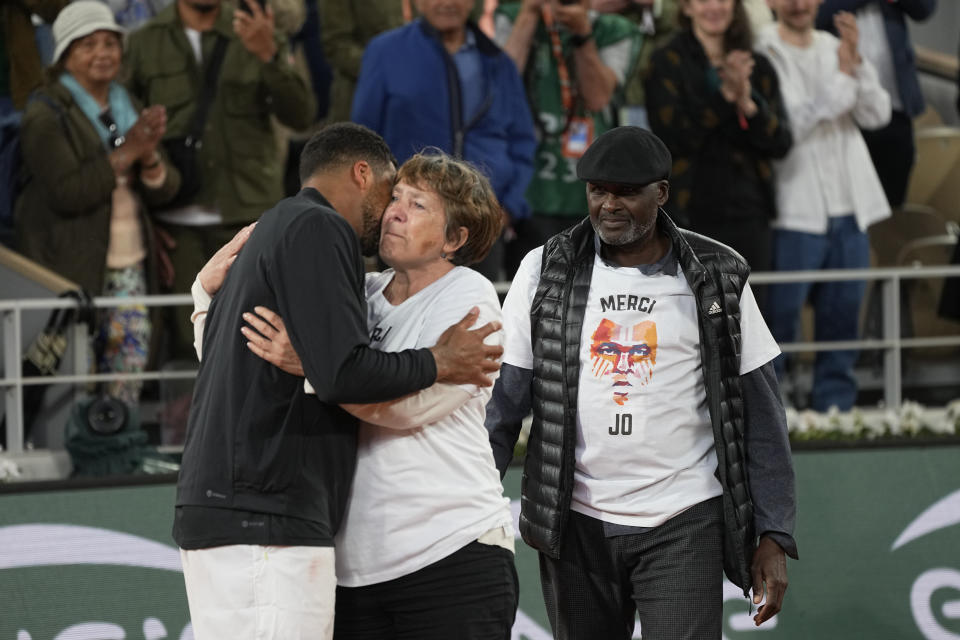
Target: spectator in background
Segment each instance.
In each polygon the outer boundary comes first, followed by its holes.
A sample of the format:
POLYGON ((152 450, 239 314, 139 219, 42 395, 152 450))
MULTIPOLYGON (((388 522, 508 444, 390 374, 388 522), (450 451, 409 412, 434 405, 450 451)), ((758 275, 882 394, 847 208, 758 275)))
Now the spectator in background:
MULTIPOLYGON (((306 16, 305 21, 299 32, 291 38, 291 47, 302 55, 309 73, 311 86, 317 103, 316 117, 318 121, 327 117, 330 109, 330 93, 333 76, 333 70, 322 42, 323 29, 318 0, 306 0, 306 16)), ((293 162, 294 169, 298 162, 293 162)))
MULTIPOLYGON (((188 293, 194 277, 211 254, 282 197, 284 168, 271 118, 274 114, 279 122, 296 130, 311 125, 315 112, 315 101, 306 80, 290 65, 285 37, 274 28, 274 11, 251 0, 246 5, 249 10, 228 11, 220 0, 177 0, 130 37, 127 59, 130 92, 147 103, 166 105, 169 122, 167 137, 173 139, 189 135, 206 67, 219 39, 227 44, 198 154, 201 186, 197 193, 175 208, 157 213, 157 218, 173 240, 170 256, 174 267, 173 292, 188 293)), ((180 313, 175 324, 174 356, 192 358, 192 327, 187 313, 180 313)))
MULTIPOLYGON (((872 64, 859 55, 857 21, 851 13, 842 12, 833 17, 840 38, 814 28, 819 0, 768 0, 779 20, 760 32, 757 49, 769 57, 777 71, 794 138, 794 147, 783 160, 775 163, 778 216, 774 225, 774 267, 779 270, 867 268, 870 260, 867 226, 889 216, 890 208, 858 127, 879 129, 890 120, 890 98, 881 85, 872 64)), ((779 343, 797 339, 801 307, 812 292, 816 340, 855 340, 858 335, 859 311, 865 288, 863 281, 823 282, 811 288, 810 282, 771 285, 768 300, 768 316, 772 333, 779 343)), ((858 354, 853 350, 817 352, 811 403, 814 410, 825 411, 833 407, 848 411, 856 401, 857 388, 852 369, 858 354)), ((782 357, 777 368, 783 374, 782 357)))
MULTIPOLYGON (((434 146, 449 154, 472 163, 488 176, 505 215, 511 222, 527 218, 529 211, 524 195, 533 173, 533 157, 536 141, 521 79, 512 61, 469 19, 474 0, 416 0, 415 6, 422 16, 408 24, 374 38, 365 50, 350 119, 380 132, 401 163, 426 146, 434 146)), ((493 281, 503 277, 503 238, 476 269, 493 281)))
POLYGON ((504 3, 498 8, 495 20, 497 39, 522 72, 539 135, 536 157, 536 172, 526 195, 534 214, 517 227, 518 240, 508 270, 511 277, 525 254, 582 218, 587 198, 575 172, 577 161, 594 139, 615 125, 613 103, 629 76, 643 39, 636 27, 623 17, 598 13, 589 9, 589 0, 558 4, 555 0, 525 0, 520 3, 504 3))
POLYGON ((67 4, 68 0, 6 0, 0 4, 0 243, 13 246, 13 209, 21 162, 17 148, 21 116, 31 92, 44 83, 43 66, 49 59, 49 51, 42 52, 37 40, 37 29, 32 22, 32 15, 36 15, 46 22, 52 23, 61 9, 67 4))
MULTIPOLYGON (((143 203, 161 204, 173 197, 179 186, 179 173, 167 164, 159 143, 167 128, 164 106, 153 106, 142 110, 116 80, 120 71, 123 29, 117 26, 109 8, 98 0, 79 0, 65 7, 53 25, 56 46, 50 80, 26 108, 22 130, 22 151, 28 182, 15 207, 19 248, 23 254, 77 283, 92 294, 111 296, 135 296, 155 292, 155 276, 149 226, 143 203)), ((151 327, 146 308, 138 305, 107 309, 101 314, 98 337, 99 372, 139 372, 146 366, 151 327)), ((109 392, 134 405, 138 402, 141 382, 119 382, 108 385, 109 392)))
MULTIPOLYGON (((105 0, 114 12, 118 23, 129 31, 136 30, 174 2, 174 0, 105 0)), ((272 0, 271 5, 275 13, 275 25, 280 32, 291 34, 297 32, 304 23, 307 10, 305 0, 272 0)), ((231 12, 237 8, 238 1, 242 3, 242 0, 224 0, 224 5, 231 12)))
MULTIPOLYGON (((334 76, 330 91, 330 106, 328 122, 349 121, 353 96, 360 71, 364 50, 368 42, 375 36, 383 32, 399 27, 413 19, 415 11, 413 0, 368 0, 362 3, 351 0, 319 0, 322 24, 322 38, 324 51, 334 70, 334 76)), ((489 0, 476 0, 472 15, 480 19, 487 17, 487 4, 497 4, 489 0)))
POLYGON ((129 31, 136 30, 172 3, 172 0, 105 0, 108 5, 113 12, 118 23, 129 31))
POLYGON ((324 52, 333 69, 333 78, 330 91, 329 123, 350 120, 351 105, 365 47, 374 36, 405 24, 404 3, 399 0, 369 0, 363 3, 358 3, 351 0, 319 0, 320 15, 323 26, 321 33, 324 52))
POLYGON ((753 33, 757 33, 768 24, 774 22, 774 17, 770 8, 765 0, 743 0, 743 5, 750 23, 753 33))
POLYGON ((48 23, 52 23, 62 8, 68 4, 69 0, 23 0, 15 1, 5 0, 0 6, 0 25, 2 25, 2 37, 0 41, 0 102, 0 113, 6 114, 13 110, 22 111, 26 105, 29 94, 44 83, 43 63, 35 38, 35 28, 30 17, 35 14, 48 23))
POLYGON ((653 54, 646 81, 646 96, 651 128, 665 143, 673 156, 671 213, 684 226, 731 246, 746 259, 752 270, 763 271, 771 269, 771 221, 777 214, 771 161, 787 154, 792 140, 774 68, 763 54, 752 54, 753 40, 750 25, 741 0, 681 0, 680 31, 666 46, 653 54))
MULTIPOLYGON (((327 117, 330 106, 330 90, 333 77, 333 70, 326 57, 322 43, 322 29, 319 11, 318 0, 304 0, 303 4, 305 11, 305 19, 298 32, 291 36, 290 45, 295 65, 308 78, 317 106, 314 118, 315 127, 327 117)), ((314 127, 305 130, 290 134, 286 148, 284 190, 287 196, 294 196, 301 188, 298 168, 300 156, 314 127)))
POLYGON ((859 53, 876 69, 881 85, 890 97, 892 112, 889 124, 883 128, 861 131, 891 207, 899 207, 904 202, 911 171, 915 160, 915 146, 912 119, 924 111, 925 105, 915 66, 915 56, 907 25, 907 18, 918 21, 927 20, 936 9, 936 0, 823 0, 817 15, 817 28, 837 33, 833 16, 842 11, 854 13, 860 34, 859 41, 859 53))
POLYGON ((632 73, 626 82, 622 107, 619 113, 619 124, 650 128, 646 109, 643 78, 653 52, 668 43, 677 27, 679 0, 592 0, 593 9, 602 13, 618 13, 634 22, 643 35, 643 41, 632 73))

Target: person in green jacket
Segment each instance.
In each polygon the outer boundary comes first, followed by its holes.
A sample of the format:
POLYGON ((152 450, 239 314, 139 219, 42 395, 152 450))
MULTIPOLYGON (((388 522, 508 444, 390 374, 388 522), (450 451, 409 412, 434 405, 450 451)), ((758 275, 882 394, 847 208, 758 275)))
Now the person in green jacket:
MULTIPOLYGON (((197 156, 200 188, 184 205, 155 214, 161 226, 169 235, 170 256, 174 271, 172 292, 188 293, 194 275, 211 255, 245 225, 254 220, 283 197, 284 164, 277 152, 278 144, 271 116, 294 131, 308 127, 314 119, 316 102, 306 80, 291 64, 285 39, 275 27, 272 7, 250 0, 231 13, 220 0, 178 0, 130 36, 126 58, 127 84, 132 94, 145 103, 165 105, 168 117, 166 140, 181 138, 189 134, 208 62, 218 40, 225 39, 226 46, 216 83, 216 92, 208 113, 197 156)), ((192 329, 187 312, 177 314, 172 356, 192 358, 192 329)))
POLYGON ((558 3, 547 0, 524 0, 499 5, 495 14, 496 41, 515 62, 524 80, 539 136, 535 160, 535 175, 525 195, 534 214, 515 227, 516 239, 507 249, 507 271, 510 278, 528 251, 542 244, 549 238, 582 219, 586 206, 585 192, 575 173, 576 162, 592 141, 615 125, 614 107, 633 68, 643 39, 635 25, 621 16, 600 14, 589 9, 590 0, 573 0, 558 3))
MULTIPOLYGON (((27 182, 15 206, 15 222, 19 250, 26 256, 69 279, 93 295, 134 296, 153 292, 148 283, 154 280, 150 226, 145 213, 145 204, 161 205, 174 196, 179 187, 180 173, 168 164, 159 143, 166 130, 167 118, 164 106, 141 107, 116 80, 120 70, 123 28, 117 26, 107 5, 97 0, 76 0, 60 13, 53 25, 56 47, 48 82, 27 105, 22 123, 21 148, 27 182)), ((146 368, 152 323, 144 306, 131 305, 102 310, 97 337, 99 372, 138 372, 146 368)), ((106 390, 132 404, 137 403, 141 382, 110 383, 106 390)))
POLYGON ((637 56, 633 72, 627 80, 624 90, 624 99, 619 112, 619 124, 650 128, 646 110, 643 78, 653 52, 668 42, 678 27, 679 0, 592 0, 592 7, 602 13, 616 13, 635 23, 644 35, 643 43, 637 56))
POLYGON ((401 0, 369 0, 361 4, 350 0, 318 0, 321 19, 321 34, 324 53, 334 72, 330 90, 330 107, 327 118, 329 122, 349 121, 353 95, 360 69, 362 57, 366 44, 377 34, 404 24, 404 8, 401 0))

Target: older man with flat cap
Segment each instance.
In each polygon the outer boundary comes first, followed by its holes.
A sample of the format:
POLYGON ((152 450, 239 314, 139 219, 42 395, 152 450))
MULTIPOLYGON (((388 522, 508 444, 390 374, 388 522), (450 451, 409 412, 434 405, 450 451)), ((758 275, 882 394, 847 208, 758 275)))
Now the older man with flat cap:
POLYGON ((586 185, 589 216, 528 254, 517 273, 503 307, 505 338, 503 365, 487 413, 487 428, 501 475, 512 458, 520 420, 533 408, 533 420, 525 461, 520 529, 525 541, 539 551, 542 589, 555 639, 631 639, 638 612, 644 639, 721 638, 723 573, 758 604, 766 596, 754 619, 758 626, 780 611, 787 583, 785 555, 796 558, 794 481, 786 424, 771 360, 780 353, 763 320, 747 280, 749 267, 735 251, 713 240, 677 227, 662 208, 669 194, 670 153, 656 135, 636 127, 618 127, 600 136, 579 160, 577 175, 586 185))

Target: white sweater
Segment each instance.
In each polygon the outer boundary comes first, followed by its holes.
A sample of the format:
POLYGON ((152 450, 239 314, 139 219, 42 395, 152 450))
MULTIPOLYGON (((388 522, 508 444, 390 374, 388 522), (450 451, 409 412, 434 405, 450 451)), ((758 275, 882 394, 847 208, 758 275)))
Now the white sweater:
POLYGON ((815 92, 809 94, 801 68, 789 46, 783 44, 775 22, 762 29, 758 35, 756 50, 769 58, 776 69, 794 140, 792 148, 786 157, 774 163, 778 214, 774 227, 810 233, 826 233, 828 222, 825 181, 834 178, 845 181, 853 208, 860 229, 866 231, 868 226, 890 215, 890 208, 858 125, 865 129, 881 128, 889 122, 891 115, 890 98, 879 82, 876 72, 867 60, 862 61, 854 77, 839 71, 837 53, 840 41, 830 33, 815 30, 811 47, 815 51, 817 87, 815 92), (839 177, 817 170, 821 163, 834 158, 836 153, 844 174, 839 177))

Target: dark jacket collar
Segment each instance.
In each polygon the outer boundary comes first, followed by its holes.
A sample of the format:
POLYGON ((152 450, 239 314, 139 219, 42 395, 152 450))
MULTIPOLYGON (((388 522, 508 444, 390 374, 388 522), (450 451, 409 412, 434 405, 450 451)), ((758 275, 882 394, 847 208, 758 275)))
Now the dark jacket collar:
POLYGON ((299 191, 298 196, 306 199, 318 205, 326 207, 335 210, 333 206, 330 203, 319 191, 312 187, 304 187, 299 191))

